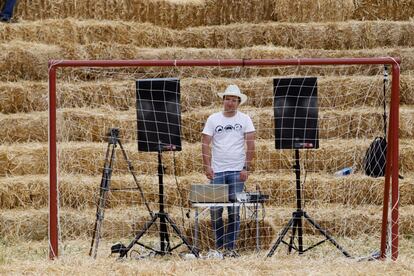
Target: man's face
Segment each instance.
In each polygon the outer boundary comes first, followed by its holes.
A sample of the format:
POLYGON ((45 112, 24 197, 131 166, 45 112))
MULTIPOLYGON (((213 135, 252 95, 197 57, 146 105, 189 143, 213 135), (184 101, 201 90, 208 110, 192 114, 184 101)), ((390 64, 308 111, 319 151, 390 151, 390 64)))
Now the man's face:
POLYGON ((226 112, 236 111, 240 103, 240 98, 236 96, 224 96, 223 100, 224 110, 226 112))

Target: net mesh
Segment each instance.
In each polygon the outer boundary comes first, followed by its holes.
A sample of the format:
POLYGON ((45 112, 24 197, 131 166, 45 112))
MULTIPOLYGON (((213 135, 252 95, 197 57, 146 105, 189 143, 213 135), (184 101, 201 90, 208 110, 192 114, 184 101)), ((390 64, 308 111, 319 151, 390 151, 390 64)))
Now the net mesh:
MULTIPOLYGON (((162 153, 165 208, 189 243, 200 249, 203 254, 214 248, 214 239, 208 207, 202 206, 196 208, 188 201, 192 184, 205 184, 209 182, 203 172, 201 148, 201 133, 208 116, 223 109, 223 103, 216 93, 224 91, 228 84, 237 84, 249 100, 238 109, 250 116, 256 129, 256 150, 249 177, 245 185, 245 192, 259 192, 270 197, 264 204, 240 205, 240 228, 236 248, 239 253, 250 251, 267 252, 296 209, 295 151, 291 149, 275 149, 274 115, 273 104, 273 78, 300 77, 317 77, 319 149, 300 149, 302 207, 322 228, 327 230, 341 246, 354 256, 365 255, 379 249, 382 221, 383 179, 365 176, 362 168, 365 152, 375 137, 384 135, 383 107, 384 95, 384 65, 345 66, 228 67, 157 67, 118 69, 111 68, 65 69, 58 70, 57 103, 59 218, 59 230, 60 248, 65 255, 78 250, 87 253, 90 244, 74 249, 69 246, 73 240, 91 241, 97 216, 97 205, 102 194, 100 188, 104 174, 105 154, 109 147, 107 133, 112 128, 119 128, 119 136, 128 159, 123 154, 119 146, 114 148, 114 159, 101 228, 98 256, 108 256, 111 244, 119 242, 127 245, 151 217, 145 202, 153 213, 159 212, 158 156, 156 152, 141 152, 137 146, 136 79, 175 78, 180 80, 181 133, 182 151, 166 151, 162 153), (339 176, 336 172, 348 167, 353 171, 347 176, 339 176), (131 162, 137 182, 128 168, 127 160, 131 162)), ((323 239, 313 225, 303 222, 303 244, 305 248, 323 239)), ((155 223, 139 241, 156 249, 160 248, 159 225, 155 223)), ((311 249, 308 254, 343 254, 328 242, 311 249)), ((181 241, 169 226, 170 242, 172 247, 181 241)), ((136 244, 131 252, 138 255, 152 251, 136 244)), ((286 254, 286 245, 282 244, 275 254, 286 254)), ((385 102, 388 106, 390 93, 387 81, 385 102)), ((173 252, 187 252, 188 248, 182 246, 173 252)), ((227 212, 225 207, 223 216, 226 226, 227 212)), ((290 231, 285 239, 289 243, 290 231)))

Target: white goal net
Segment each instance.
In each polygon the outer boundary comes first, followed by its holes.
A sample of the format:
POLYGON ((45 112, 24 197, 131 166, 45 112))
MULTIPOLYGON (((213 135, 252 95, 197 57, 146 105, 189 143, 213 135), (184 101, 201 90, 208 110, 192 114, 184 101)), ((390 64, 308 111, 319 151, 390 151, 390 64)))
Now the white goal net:
MULTIPOLYGON (((56 128, 56 152, 57 216, 50 219, 51 249, 56 251, 54 237, 58 240, 59 254, 89 253, 93 236, 93 252, 98 258, 110 255, 112 245, 119 243, 127 246, 160 210, 160 201, 182 236, 169 223, 165 229, 158 218, 127 253, 131 257, 168 251, 173 254, 189 253, 195 247, 202 257, 216 248, 209 208, 211 204, 190 201, 190 192, 194 185, 204 185, 210 182, 204 174, 201 147, 201 133, 209 115, 223 110, 223 100, 216 94, 224 91, 228 85, 235 83, 248 98, 247 102, 239 107, 240 111, 250 116, 256 131, 255 154, 244 189, 245 194, 235 204, 239 205, 240 225, 235 248, 238 254, 267 254, 298 208, 298 178, 300 183, 301 207, 341 248, 352 256, 366 256, 379 251, 383 221, 384 187, 385 177, 368 177, 364 170, 364 158, 371 143, 376 137, 386 137, 395 126, 390 126, 391 66, 382 64, 254 66, 195 66, 97 67, 93 66, 58 68, 56 86, 56 106, 50 105, 56 112, 56 123, 51 122, 56 128), (164 120, 179 133, 168 145, 180 140, 180 150, 163 150, 161 154, 163 194, 161 200, 160 187, 159 152, 153 149, 146 151, 139 147, 139 123, 144 124, 137 114, 143 106, 138 98, 137 79, 153 82, 148 91, 154 95, 165 95, 154 99, 153 108, 162 104, 165 114, 158 114, 153 121, 164 120), (291 147, 297 142, 289 142, 283 147, 277 146, 278 134, 285 140, 297 134, 275 132, 277 122, 285 123, 286 130, 295 120, 300 131, 314 130, 312 141, 319 145, 291 147), (111 129, 119 129, 118 137, 122 147, 108 136, 111 129), (166 79, 175 84, 161 89, 155 83, 166 79), (312 85, 297 85, 301 82, 288 83, 292 80, 313 79, 312 85), (314 119, 313 127, 302 126, 296 121, 314 119), (312 106, 314 114, 303 116, 300 109, 312 106), (277 84, 280 79, 288 80, 284 90, 277 84), (173 116, 179 122, 169 122, 169 115, 173 116), (254 196, 264 198, 256 203, 254 196), (301 168, 297 174, 296 160, 301 168), (282 99, 275 108, 277 98, 282 99), (161 229, 168 232, 160 235, 161 229)), ((298 239, 298 228, 292 239, 291 228, 273 254, 280 256, 285 255, 289 248, 292 254, 297 254, 299 246, 310 256, 331 255, 346 256, 313 225, 303 218, 302 239, 298 239)), ((229 228, 226 204, 223 215, 225 229, 229 228)), ((165 134, 165 128, 155 127, 155 134, 165 134)), ((153 133, 154 129, 142 128, 145 133, 153 133)), ((51 191, 51 209, 55 199, 51 191)))

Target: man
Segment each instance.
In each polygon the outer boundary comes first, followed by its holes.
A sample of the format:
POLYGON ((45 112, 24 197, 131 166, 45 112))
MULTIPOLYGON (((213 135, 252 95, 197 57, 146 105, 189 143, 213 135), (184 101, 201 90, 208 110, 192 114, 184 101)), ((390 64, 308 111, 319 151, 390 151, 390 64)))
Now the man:
POLYGON ((2 9, 0 13, 0 22, 5 22, 7 23, 11 21, 13 14, 14 7, 16 3, 16 0, 6 0, 2 9))
MULTIPOLYGON (((251 118, 247 115, 237 110, 247 99, 246 95, 241 93, 237 85, 229 85, 224 93, 217 93, 223 99, 223 111, 212 114, 207 120, 204 128, 202 132, 202 149, 204 172, 212 184, 229 184, 229 198, 231 202, 236 202, 236 193, 242 192, 244 188, 244 183, 248 177, 250 165, 254 156, 255 146, 255 130, 251 118), (212 144, 212 151, 210 151, 210 144, 212 144)), ((223 207, 213 207, 210 209, 213 228, 217 250, 225 250, 225 255, 234 257, 238 255, 234 250, 237 239, 240 226, 239 206, 232 206, 227 208, 228 212, 228 222, 225 234, 222 215, 223 211, 223 207)))

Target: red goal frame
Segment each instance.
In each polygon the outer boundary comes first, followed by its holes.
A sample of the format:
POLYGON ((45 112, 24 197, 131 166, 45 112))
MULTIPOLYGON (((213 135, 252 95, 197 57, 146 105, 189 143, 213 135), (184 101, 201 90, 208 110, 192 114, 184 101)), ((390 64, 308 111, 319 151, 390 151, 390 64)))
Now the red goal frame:
POLYGON ((49 88, 49 202, 49 258, 53 259, 59 256, 58 201, 57 158, 57 136, 56 119, 57 99, 56 95, 57 77, 57 69, 65 67, 83 67, 87 68, 108 67, 118 68, 123 67, 172 67, 176 66, 183 67, 229 67, 236 66, 240 67, 247 66, 294 66, 307 65, 311 66, 324 65, 366 65, 383 64, 392 66, 391 102, 390 107, 388 141, 386 170, 384 188, 382 225, 380 246, 382 260, 386 257, 387 222, 391 188, 391 259, 396 260, 398 256, 399 200, 399 180, 398 176, 399 160, 399 135, 398 131, 399 119, 400 77, 400 59, 391 57, 379 57, 377 58, 315 58, 293 59, 227 59, 221 60, 217 59, 205 60, 50 60, 48 64, 49 88))

